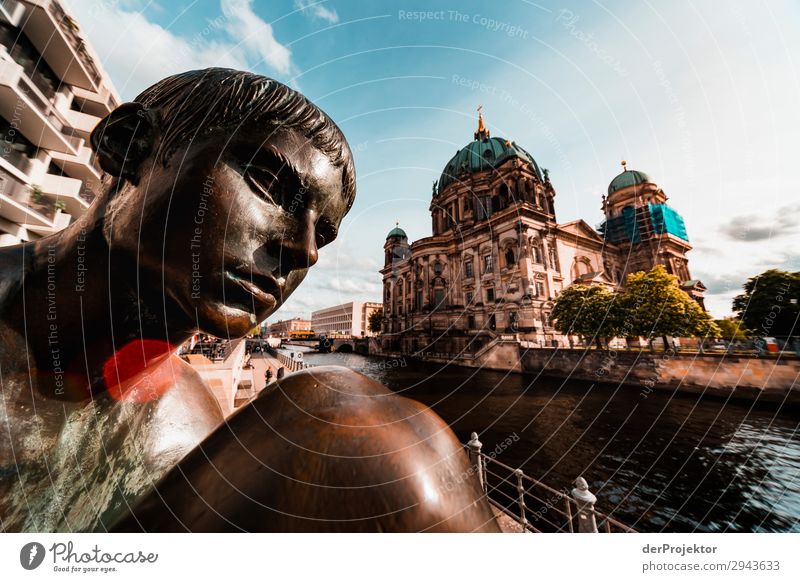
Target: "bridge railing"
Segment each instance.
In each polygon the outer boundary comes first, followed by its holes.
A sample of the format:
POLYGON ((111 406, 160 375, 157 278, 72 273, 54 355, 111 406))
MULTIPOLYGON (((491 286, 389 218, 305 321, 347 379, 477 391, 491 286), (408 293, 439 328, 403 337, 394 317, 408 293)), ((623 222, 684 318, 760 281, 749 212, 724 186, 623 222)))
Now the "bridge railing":
MULTIPOLYGON (((306 362, 300 358, 289 356, 282 352, 276 352, 275 355, 276 359, 290 372, 294 372, 313 367, 313 365, 306 362)), ((303 353, 301 352, 292 352, 295 353, 303 353)))
POLYGON ((570 491, 566 487, 559 491, 527 475, 519 468, 515 469, 482 452, 482 444, 479 440, 477 434, 473 432, 470 441, 465 445, 473 467, 479 478, 480 483, 492 504, 517 523, 523 531, 557 533, 636 533, 634 529, 595 509, 596 497, 589 491, 587 482, 582 476, 575 480, 575 487, 570 491))

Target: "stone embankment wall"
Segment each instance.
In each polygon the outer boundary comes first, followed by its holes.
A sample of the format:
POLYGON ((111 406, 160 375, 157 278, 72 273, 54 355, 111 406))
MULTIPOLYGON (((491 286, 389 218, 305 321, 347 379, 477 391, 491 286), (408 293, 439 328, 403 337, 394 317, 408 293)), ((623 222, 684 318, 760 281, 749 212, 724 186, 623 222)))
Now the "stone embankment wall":
POLYGON ((753 399, 766 402, 800 404, 800 358, 793 356, 748 357, 722 354, 682 354, 672 351, 664 352, 533 348, 520 350, 522 370, 529 373, 540 373, 550 376, 626 385, 646 396, 654 390, 679 390, 714 396, 753 399))

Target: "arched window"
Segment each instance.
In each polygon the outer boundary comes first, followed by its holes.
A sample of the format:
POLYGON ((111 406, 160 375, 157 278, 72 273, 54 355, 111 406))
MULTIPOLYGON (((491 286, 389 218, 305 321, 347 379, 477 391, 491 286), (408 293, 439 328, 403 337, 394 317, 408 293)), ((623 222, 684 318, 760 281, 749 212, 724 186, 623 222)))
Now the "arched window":
POLYGON ((508 246, 505 251, 505 259, 507 268, 513 268, 516 263, 514 249, 510 246, 508 246))
POLYGON ((581 276, 592 272, 593 268, 591 262, 588 257, 582 256, 584 257, 576 257, 572 270, 573 279, 577 279, 581 276))

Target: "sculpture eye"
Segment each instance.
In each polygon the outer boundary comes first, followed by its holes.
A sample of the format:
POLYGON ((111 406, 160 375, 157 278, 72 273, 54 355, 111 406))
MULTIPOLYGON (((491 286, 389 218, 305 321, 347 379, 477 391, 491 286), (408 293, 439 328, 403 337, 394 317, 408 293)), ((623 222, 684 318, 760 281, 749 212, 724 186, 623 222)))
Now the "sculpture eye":
POLYGON ((250 152, 235 152, 239 161, 238 165, 243 178, 253 191, 262 199, 283 208, 287 212, 293 214, 300 210, 305 202, 305 189, 296 170, 284 156, 279 152, 268 149, 258 151, 254 154, 250 152))
POLYGON ((283 203, 281 192, 281 186, 278 175, 269 169, 251 164, 244 164, 242 167, 242 176, 251 188, 261 197, 265 200, 272 203, 282 207, 283 203))

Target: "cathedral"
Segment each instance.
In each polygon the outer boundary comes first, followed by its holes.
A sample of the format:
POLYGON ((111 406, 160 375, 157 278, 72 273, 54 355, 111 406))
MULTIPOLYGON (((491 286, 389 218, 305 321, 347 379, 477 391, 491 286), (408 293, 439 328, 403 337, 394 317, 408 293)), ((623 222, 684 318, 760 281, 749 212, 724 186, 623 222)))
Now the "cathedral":
POLYGON ((601 284, 620 291, 628 274, 661 265, 680 280, 683 289, 702 305, 703 283, 691 279, 686 254, 691 249, 682 217, 667 204, 667 195, 646 173, 627 169, 613 179, 601 201, 605 219, 597 229, 582 220, 558 224, 555 207, 556 191, 548 174, 525 149, 509 139, 491 136, 480 113, 474 139, 452 156, 433 188, 431 204, 432 236, 411 243, 399 225, 390 231, 384 244, 383 291, 384 320, 381 341, 384 352, 416 353, 426 351, 449 353, 472 353, 499 335, 542 347, 568 345, 567 339, 554 330, 548 321, 554 300, 568 284, 601 284))

